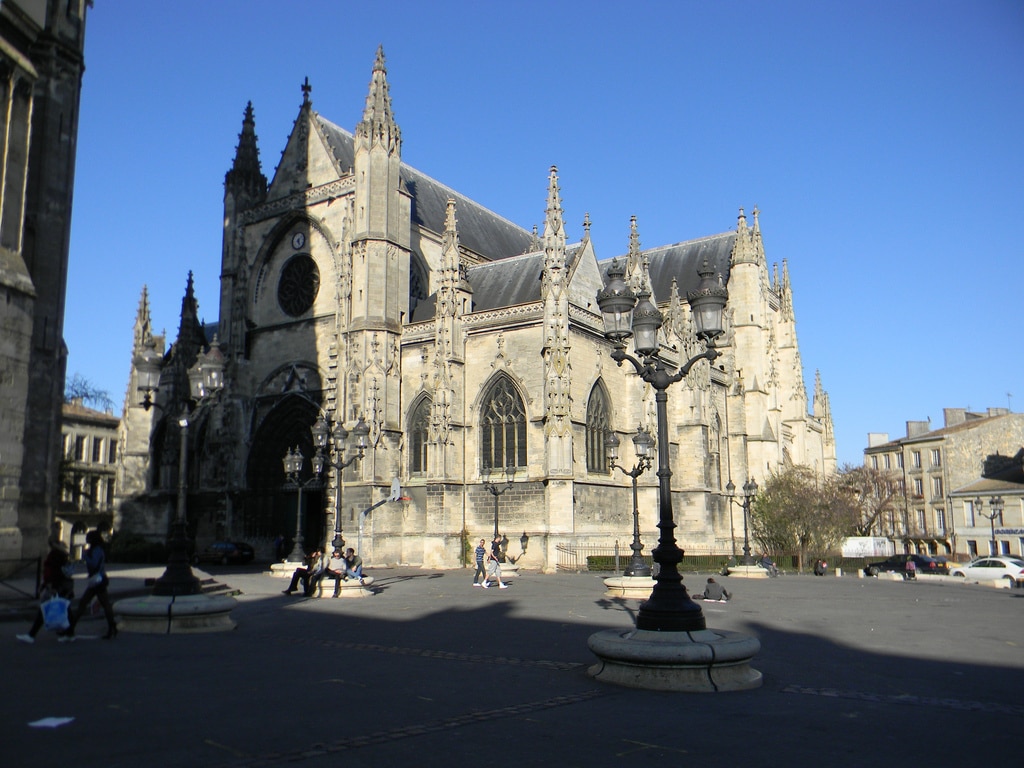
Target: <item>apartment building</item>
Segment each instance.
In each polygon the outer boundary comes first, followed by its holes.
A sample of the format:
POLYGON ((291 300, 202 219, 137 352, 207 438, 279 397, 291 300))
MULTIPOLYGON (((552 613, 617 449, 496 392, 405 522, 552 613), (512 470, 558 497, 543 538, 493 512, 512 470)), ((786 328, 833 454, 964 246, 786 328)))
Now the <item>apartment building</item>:
POLYGON ((63 405, 61 481, 60 497, 57 506, 55 532, 71 549, 72 557, 79 557, 87 530, 96 528, 109 529, 113 520, 119 419, 108 412, 100 412, 84 406, 80 398, 63 405))
POLYGON ((986 476, 986 458, 995 456, 1012 457, 1024 446, 1024 414, 1011 413, 1008 409, 992 408, 980 413, 958 408, 946 408, 942 428, 933 429, 930 421, 907 421, 906 436, 892 441, 886 433, 871 433, 864 453, 866 466, 887 474, 899 490, 902 501, 878 521, 878 534, 892 538, 903 551, 962 558, 998 551, 1020 554, 1024 551, 1024 484, 986 476), (1002 514, 994 512, 1002 498, 1002 514), (997 525, 1004 532, 992 534, 997 525))

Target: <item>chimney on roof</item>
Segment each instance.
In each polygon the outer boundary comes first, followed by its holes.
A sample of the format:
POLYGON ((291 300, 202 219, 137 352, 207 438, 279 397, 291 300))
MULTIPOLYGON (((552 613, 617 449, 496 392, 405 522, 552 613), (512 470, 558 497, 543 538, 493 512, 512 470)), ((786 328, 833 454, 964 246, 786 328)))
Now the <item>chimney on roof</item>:
POLYGON ((868 447, 870 448, 878 446, 889 442, 889 437, 888 433, 868 433, 868 447))
POLYGON ((930 419, 927 421, 906 421, 906 434, 907 438, 914 438, 925 434, 931 430, 930 419))
POLYGON ((949 427, 964 423, 967 419, 967 414, 966 409, 960 408, 943 408, 944 420, 944 426, 949 427))

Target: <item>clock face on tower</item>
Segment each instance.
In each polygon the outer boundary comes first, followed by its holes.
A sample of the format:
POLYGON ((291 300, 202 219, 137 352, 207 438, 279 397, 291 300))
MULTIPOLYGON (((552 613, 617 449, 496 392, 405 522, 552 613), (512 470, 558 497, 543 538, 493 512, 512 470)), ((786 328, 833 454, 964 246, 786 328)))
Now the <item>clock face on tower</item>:
POLYGON ((298 250, 304 246, 305 242, 305 235, 301 232, 297 232, 293 234, 291 242, 293 249, 298 250))
POLYGON ((310 309, 318 293, 320 278, 318 269, 314 260, 306 254, 298 254, 290 259, 283 267, 278 287, 278 303, 282 310, 291 317, 299 317, 310 309))

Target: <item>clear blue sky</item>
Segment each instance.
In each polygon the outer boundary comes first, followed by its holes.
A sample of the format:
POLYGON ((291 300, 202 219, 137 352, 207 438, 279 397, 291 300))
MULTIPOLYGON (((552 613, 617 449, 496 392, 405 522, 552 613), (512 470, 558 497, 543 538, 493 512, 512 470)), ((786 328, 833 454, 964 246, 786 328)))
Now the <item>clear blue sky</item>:
POLYGON ((175 336, 187 272, 193 269, 202 318, 217 319, 224 175, 232 162, 245 104, 252 100, 264 173, 271 178, 302 100, 301 82, 309 76, 315 110, 351 131, 360 118, 376 47, 383 43, 405 161, 525 227, 543 223, 548 166, 558 165, 570 238, 577 239, 588 211, 599 259, 626 251, 630 216, 636 214, 643 246, 651 247, 733 229, 738 208, 759 206, 768 262, 789 261, 803 365, 810 395, 817 368, 831 397, 840 462, 860 463, 868 431, 902 436, 905 420, 930 420, 939 428, 944 407, 1024 407, 1021 214, 1024 210, 1024 3, 1013 0, 642 2, 303 2, 260 0, 183 0, 173 3, 97 0, 88 18, 65 333, 70 352, 68 367, 111 395, 120 410, 129 370, 133 323, 142 286, 149 287, 154 327, 175 336))

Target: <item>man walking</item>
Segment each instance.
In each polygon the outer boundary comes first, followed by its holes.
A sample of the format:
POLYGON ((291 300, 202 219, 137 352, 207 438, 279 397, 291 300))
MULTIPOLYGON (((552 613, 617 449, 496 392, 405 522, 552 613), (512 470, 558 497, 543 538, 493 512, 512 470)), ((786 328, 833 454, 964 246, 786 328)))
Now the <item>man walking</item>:
MULTIPOLYGON (((504 589, 508 586, 502 581, 501 576, 500 560, 502 555, 501 550, 501 545, 502 537, 496 534, 491 544, 491 549, 488 555, 489 561, 488 567, 489 575, 497 579, 499 588, 504 589)), ((486 580, 483 586, 487 586, 486 580)))
POLYGON ((488 588, 485 562, 486 552, 485 543, 485 539, 481 539, 474 553, 475 557, 476 569, 473 580, 473 587, 479 586, 484 588, 488 588))

